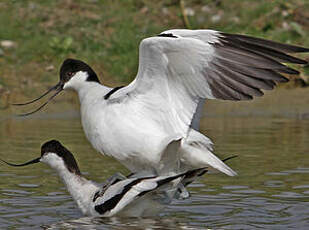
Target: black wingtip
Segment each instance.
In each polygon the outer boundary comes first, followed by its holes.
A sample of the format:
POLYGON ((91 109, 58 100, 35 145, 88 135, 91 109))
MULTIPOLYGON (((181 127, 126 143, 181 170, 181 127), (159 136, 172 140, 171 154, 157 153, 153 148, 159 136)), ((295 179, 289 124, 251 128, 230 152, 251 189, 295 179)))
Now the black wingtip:
POLYGON ((294 47, 297 47, 297 52, 302 53, 304 53, 309 52, 309 48, 297 46, 294 47))
POLYGON ((266 47, 280 51, 290 53, 302 53, 309 52, 309 48, 304 47, 295 45, 286 44, 279 42, 274 41, 262 38, 255 37, 246 35, 238 34, 233 34, 221 32, 220 35, 224 37, 236 39, 240 41, 248 43, 266 47))
POLYGON ((231 156, 226 158, 221 161, 225 162, 234 158, 238 157, 238 155, 233 155, 231 156))

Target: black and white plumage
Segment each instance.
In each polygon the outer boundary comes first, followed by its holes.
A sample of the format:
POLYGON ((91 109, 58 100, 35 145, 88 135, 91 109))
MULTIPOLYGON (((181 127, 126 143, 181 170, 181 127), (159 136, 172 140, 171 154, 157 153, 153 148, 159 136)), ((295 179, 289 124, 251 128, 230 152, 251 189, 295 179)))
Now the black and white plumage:
POLYGON ((75 90, 78 94, 81 106, 81 120, 86 136, 96 150, 103 154, 113 156, 133 172, 144 170, 160 171, 161 165, 168 162, 161 162, 162 155, 168 144, 173 140, 182 139, 181 144, 178 150, 180 154, 178 170, 182 171, 194 168, 208 167, 232 176, 237 174, 213 154, 212 141, 198 131, 203 106, 206 99, 217 99, 237 101, 244 100, 249 100, 256 96, 263 96, 263 90, 272 90, 277 82, 285 82, 289 80, 281 73, 298 74, 295 70, 282 63, 304 64, 308 62, 292 56, 288 53, 309 52, 307 48, 283 44, 263 39, 242 35, 224 33, 212 30, 194 30, 176 29, 166 31, 157 36, 144 39, 140 45, 138 73, 134 81, 124 87, 113 89, 100 84, 96 75, 92 69, 82 61, 71 59, 65 60, 61 67, 59 83, 51 89, 58 92, 70 89, 75 90))
POLYGON ((147 216, 154 215, 173 199, 176 193, 179 193, 178 184, 184 182, 191 181, 208 171, 204 168, 188 171, 181 174, 160 176, 146 173, 134 174, 127 178, 118 173, 109 180, 103 184, 99 184, 95 182, 88 180, 81 175, 78 165, 72 153, 56 140, 46 142, 42 145, 40 157, 22 164, 14 164, 1 160, 7 164, 13 166, 24 166, 41 162, 45 163, 57 171, 57 172, 81 210, 83 214, 91 216, 104 216, 108 217, 116 215, 131 216, 147 216))

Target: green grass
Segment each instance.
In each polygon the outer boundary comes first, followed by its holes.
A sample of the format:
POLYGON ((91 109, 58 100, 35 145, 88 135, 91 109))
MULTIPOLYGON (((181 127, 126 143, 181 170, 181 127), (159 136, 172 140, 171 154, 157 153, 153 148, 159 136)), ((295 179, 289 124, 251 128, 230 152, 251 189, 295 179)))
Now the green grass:
MULTIPOLYGON (((8 1, 2 0, 0 4, 0 40, 11 40, 17 43, 17 47, 10 49, 0 48, 5 52, 0 58, 0 83, 8 91, 26 99, 56 82, 59 67, 65 58, 70 57, 81 59, 93 66, 105 83, 113 85, 131 81, 135 76, 138 64, 138 45, 143 38, 157 34, 164 30, 172 28, 184 28, 183 19, 178 0, 155 1, 147 0, 129 0, 123 1, 101 0, 38 0, 8 1), (54 69, 47 71, 46 67, 53 65, 54 69)), ((223 0, 219 1, 207 0, 185 0, 185 6, 194 10, 194 15, 188 16, 190 29, 210 28, 235 33, 244 33, 276 40, 287 43, 303 45, 309 47, 308 22, 304 18, 308 18, 309 4, 307 0, 296 0, 292 1, 280 0, 273 1, 247 0, 243 1, 235 0, 223 0), (214 15, 220 15, 221 19, 217 22, 212 19, 214 15)))

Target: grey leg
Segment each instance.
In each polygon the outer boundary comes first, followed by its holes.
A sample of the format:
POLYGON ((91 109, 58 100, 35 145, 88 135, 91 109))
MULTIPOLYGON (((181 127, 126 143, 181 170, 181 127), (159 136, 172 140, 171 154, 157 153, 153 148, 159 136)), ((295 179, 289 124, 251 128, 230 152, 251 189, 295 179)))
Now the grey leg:
POLYGON ((108 188, 115 183, 122 180, 126 179, 126 177, 120 173, 115 173, 115 174, 108 178, 103 185, 102 189, 100 193, 100 194, 104 194, 104 193, 106 190, 108 188))
POLYGON ((190 193, 187 190, 182 183, 179 183, 177 190, 175 194, 175 198, 178 199, 182 199, 180 200, 186 199, 190 197, 190 193))

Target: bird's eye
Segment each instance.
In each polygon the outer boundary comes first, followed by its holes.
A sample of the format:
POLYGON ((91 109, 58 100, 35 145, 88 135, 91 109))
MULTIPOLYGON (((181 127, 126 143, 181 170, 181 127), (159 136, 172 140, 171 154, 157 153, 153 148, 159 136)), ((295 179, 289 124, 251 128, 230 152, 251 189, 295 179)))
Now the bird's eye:
POLYGON ((72 72, 67 72, 67 76, 70 77, 72 77, 74 73, 72 72))

